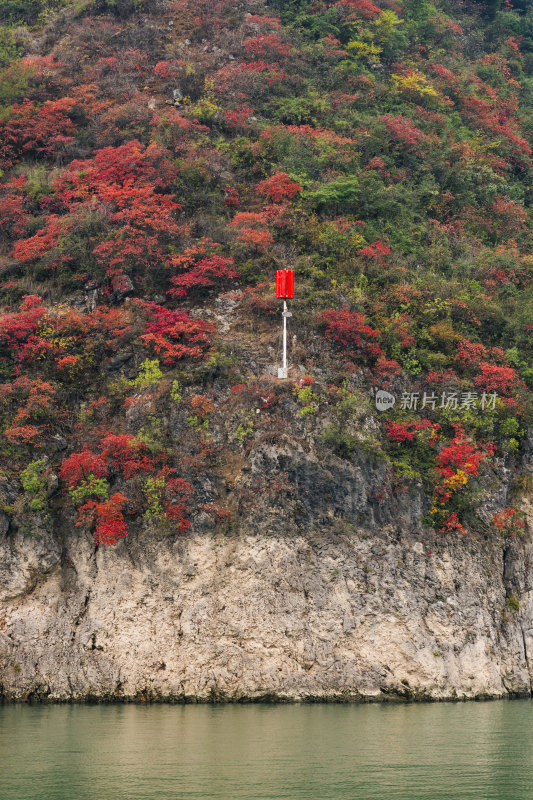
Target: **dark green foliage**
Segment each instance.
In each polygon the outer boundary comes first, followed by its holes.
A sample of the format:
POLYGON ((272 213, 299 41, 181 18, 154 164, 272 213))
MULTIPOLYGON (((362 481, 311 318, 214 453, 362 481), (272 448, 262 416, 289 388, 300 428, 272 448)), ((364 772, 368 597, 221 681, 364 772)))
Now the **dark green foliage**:
POLYGON ((50 12, 56 10, 65 4, 65 0, 2 0, 0 7, 0 24, 7 25, 25 24, 30 25, 37 23, 41 15, 45 12, 50 12))

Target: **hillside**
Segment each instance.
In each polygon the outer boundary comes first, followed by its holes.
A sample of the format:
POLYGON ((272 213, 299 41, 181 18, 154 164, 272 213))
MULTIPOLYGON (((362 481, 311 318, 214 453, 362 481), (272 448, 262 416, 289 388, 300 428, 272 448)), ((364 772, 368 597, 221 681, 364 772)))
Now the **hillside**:
POLYGON ((239 2, 232 0, 4 0, 0 13, 0 495, 0 694, 15 698, 152 697, 448 697, 530 693, 533 677, 533 588, 530 568, 533 483, 533 2, 382 0, 239 2), (282 302, 275 297, 275 272, 295 270, 296 290, 289 321, 289 379, 280 381, 282 302), (379 411, 378 391, 394 396, 394 405, 379 411))

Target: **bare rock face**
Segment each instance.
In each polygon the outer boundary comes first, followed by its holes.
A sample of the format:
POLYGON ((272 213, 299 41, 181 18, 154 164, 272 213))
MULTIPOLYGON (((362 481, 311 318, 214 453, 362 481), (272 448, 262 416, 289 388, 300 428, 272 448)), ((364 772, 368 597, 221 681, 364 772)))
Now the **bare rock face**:
MULTIPOLYGON (((95 549, 89 534, 76 527, 58 498, 54 518, 36 522, 30 529, 3 514, 0 541, 0 696, 10 700, 46 699, 53 701, 93 699, 246 700, 268 699, 309 700, 451 699, 530 694, 533 680, 533 546, 529 537, 507 541, 479 536, 440 535, 422 525, 425 501, 417 488, 395 494, 383 462, 363 452, 351 460, 316 455, 295 443, 258 445, 234 476, 232 491, 240 497, 238 524, 221 529, 200 513, 187 535, 172 535, 141 527, 115 547, 95 549)), ((202 502, 212 500, 215 474, 198 478, 202 502)), ((525 496, 522 506, 531 523, 531 504, 525 496)), ((5 497, 13 503, 15 488, 8 487, 5 497)))
POLYGON ((247 472, 240 475, 244 498, 238 526, 220 530, 200 517, 190 533, 178 536, 141 528, 113 548, 95 550, 90 537, 62 516, 54 533, 44 528, 31 535, 12 524, 0 539, 0 694, 7 700, 47 699, 53 701, 93 699, 246 700, 269 699, 300 700, 457 699, 531 694, 533 675, 533 546, 528 539, 508 541, 456 535, 441 536, 422 526, 422 500, 416 491, 392 502, 381 465, 363 457, 352 463, 334 457, 322 461, 299 449, 266 445, 256 449, 247 472), (282 473, 297 491, 289 492, 271 476, 282 473))

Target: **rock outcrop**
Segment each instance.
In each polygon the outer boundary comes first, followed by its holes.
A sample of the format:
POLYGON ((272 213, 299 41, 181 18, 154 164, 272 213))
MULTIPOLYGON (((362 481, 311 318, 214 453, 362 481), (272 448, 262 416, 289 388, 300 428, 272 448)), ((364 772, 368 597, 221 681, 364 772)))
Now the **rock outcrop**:
POLYGON ((375 491, 384 477, 372 460, 318 460, 302 450, 265 445, 252 454, 250 473, 242 478, 252 485, 254 473, 267 477, 274 463, 298 489, 298 495, 274 502, 270 494, 256 491, 237 526, 220 529, 199 520, 187 534, 166 536, 144 527, 113 548, 95 550, 91 538, 60 515, 61 525, 49 524, 31 535, 12 523, 0 541, 0 693, 7 700, 44 699, 54 701, 97 699, 249 700, 268 699, 303 700, 454 699, 530 694, 533 680, 533 585, 531 571, 533 547, 528 538, 509 541, 435 533, 421 524, 422 502, 416 491, 395 504, 375 491))

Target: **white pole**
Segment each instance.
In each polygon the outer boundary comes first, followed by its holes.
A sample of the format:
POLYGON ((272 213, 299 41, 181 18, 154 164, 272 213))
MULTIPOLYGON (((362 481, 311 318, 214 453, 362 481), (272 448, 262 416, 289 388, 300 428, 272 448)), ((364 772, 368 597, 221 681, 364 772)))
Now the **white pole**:
MULTIPOLYGON (((285 313, 283 315, 283 367, 285 373, 287 370, 287 318, 285 313)), ((284 303, 284 312, 288 312, 287 311, 287 305, 285 300, 284 303)))
POLYGON ((287 304, 285 300, 284 301, 283 310, 282 314, 283 318, 283 357, 282 361, 283 365, 282 367, 278 367, 278 379, 286 379, 288 376, 287 353, 287 318, 291 316, 291 313, 287 311, 287 304))

